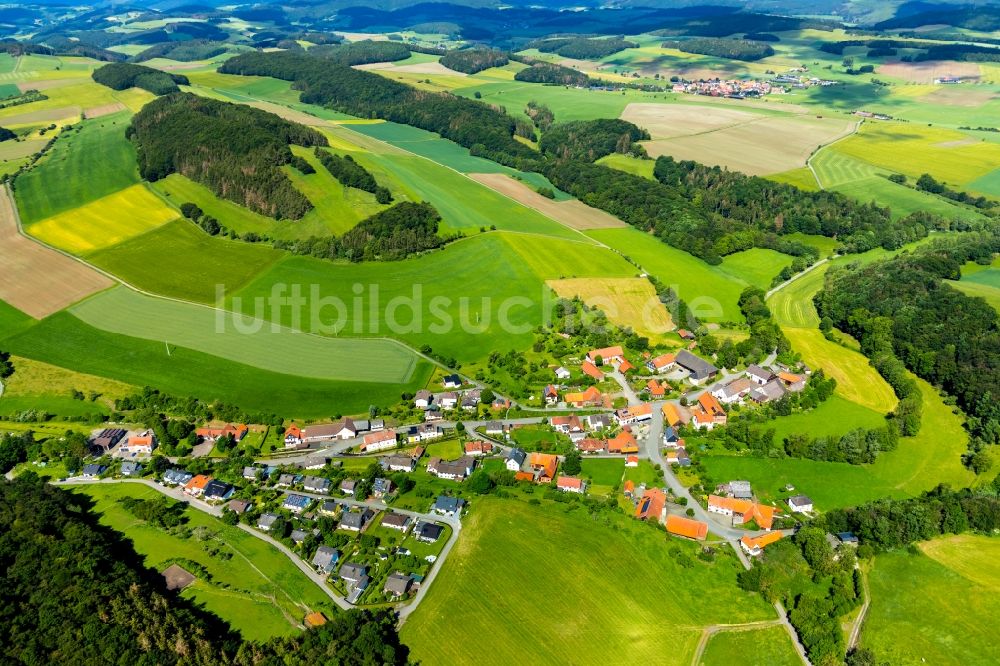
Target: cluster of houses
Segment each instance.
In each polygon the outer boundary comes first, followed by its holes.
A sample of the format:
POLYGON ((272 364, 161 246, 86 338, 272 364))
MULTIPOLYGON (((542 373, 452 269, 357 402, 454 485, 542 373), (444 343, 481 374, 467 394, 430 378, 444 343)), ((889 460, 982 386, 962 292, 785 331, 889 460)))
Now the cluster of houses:
POLYGON ((211 503, 219 503, 229 500, 235 492, 235 488, 227 483, 204 474, 193 474, 183 469, 173 468, 165 471, 162 476, 163 485, 181 488, 186 495, 211 503))
POLYGON ((515 447, 508 451, 505 461, 506 469, 515 473, 515 481, 539 484, 551 484, 554 480, 557 489, 561 491, 582 494, 586 493, 586 481, 580 478, 564 475, 558 475, 559 459, 556 455, 538 452, 527 453, 522 449, 515 447))
POLYGON ((804 89, 816 86, 823 87, 838 85, 838 81, 823 79, 816 77, 803 76, 801 73, 807 71, 802 68, 792 68, 788 72, 776 75, 772 78, 771 83, 776 86, 780 86, 800 89, 804 89))
POLYGON ((718 375, 719 369, 711 363, 685 349, 674 353, 667 353, 646 360, 646 367, 651 372, 659 374, 673 373, 679 370, 683 372, 686 378, 694 385, 699 386, 713 379, 718 375))
MULTIPOLYGON (((461 410, 475 412, 482 401, 482 391, 477 388, 462 390, 463 382, 460 376, 456 374, 452 374, 443 378, 442 384, 445 391, 436 393, 423 389, 416 393, 413 400, 414 407, 424 411, 425 421, 441 420, 443 411, 461 410)), ((491 404, 492 408, 502 409, 510 407, 510 403, 503 398, 499 398, 491 404)))
POLYGON ((788 393, 800 392, 805 388, 806 380, 804 376, 785 370, 776 371, 756 365, 749 365, 742 376, 724 385, 720 384, 711 388, 711 395, 723 404, 745 403, 746 399, 758 404, 763 404, 781 399, 788 393))
POLYGON ((149 457, 157 445, 157 440, 153 432, 149 430, 127 430, 123 428, 103 428, 93 433, 88 441, 91 454, 95 456, 112 455, 125 458, 149 457))
POLYGON ((711 430, 717 426, 727 424, 727 417, 725 410, 716 398, 710 392, 706 391, 701 394, 693 405, 686 406, 668 402, 663 404, 662 408, 666 428, 664 444, 668 446, 674 445, 681 446, 679 438, 675 434, 680 427, 689 425, 698 430, 711 430), (670 442, 665 438, 669 435, 671 438, 670 442))
POLYGON ((737 99, 752 97, 761 97, 775 92, 784 93, 783 87, 773 88, 770 82, 755 79, 743 80, 713 78, 694 81, 683 80, 672 85, 672 92, 717 97, 727 97, 737 99))
POLYGON ((339 440, 350 440, 367 433, 377 433, 385 430, 384 419, 357 419, 345 418, 332 423, 318 424, 302 427, 293 423, 285 429, 284 438, 285 449, 299 449, 306 448, 311 444, 319 444, 339 440))

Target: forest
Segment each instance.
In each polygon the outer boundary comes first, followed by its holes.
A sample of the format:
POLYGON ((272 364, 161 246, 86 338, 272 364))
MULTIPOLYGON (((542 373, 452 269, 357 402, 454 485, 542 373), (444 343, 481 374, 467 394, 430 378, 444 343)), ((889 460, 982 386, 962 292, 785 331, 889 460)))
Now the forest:
POLYGON ((995 394, 1000 382, 1000 325, 996 311, 982 299, 968 296, 947 284, 945 279, 959 280, 962 265, 970 260, 988 264, 1000 247, 1000 241, 994 233, 968 233, 957 239, 944 239, 891 259, 864 266, 832 269, 827 273, 825 286, 815 299, 818 311, 826 322, 858 338, 864 353, 870 357, 881 372, 880 359, 891 364, 894 356, 916 375, 941 388, 954 398, 968 416, 967 426, 972 436, 970 456, 973 468, 981 472, 989 462, 986 456, 976 456, 985 446, 1000 443, 1000 402, 995 394))
POLYGON ((133 87, 137 87, 157 95, 163 95, 179 92, 179 85, 188 85, 188 78, 182 75, 177 75, 140 65, 128 63, 110 63, 95 70, 92 74, 93 80, 115 90, 123 90, 133 87))
POLYGON ((646 156, 645 149, 635 142, 650 139, 649 133, 630 122, 618 119, 599 119, 554 124, 542 136, 538 147, 545 154, 560 159, 576 159, 592 162, 612 153, 630 154, 637 156, 646 156))
POLYGON ((676 49, 683 52, 744 61, 755 61, 775 54, 774 49, 767 43, 745 39, 735 39, 702 37, 691 39, 667 41, 661 44, 661 48, 676 49))
POLYGON ((450 69, 468 74, 474 74, 493 67, 500 67, 508 64, 509 60, 508 54, 501 50, 493 48, 472 48, 466 49, 450 50, 439 59, 440 64, 450 69))
POLYGON ((339 44, 325 44, 313 46, 309 50, 310 56, 320 57, 344 66, 350 66, 373 63, 398 61, 410 57, 410 49, 398 42, 365 40, 361 41, 339 44))
POLYGON ((501 110, 474 101, 444 93, 422 91, 373 73, 357 70, 344 66, 333 66, 325 59, 289 52, 243 54, 229 60, 219 68, 221 73, 267 76, 295 82, 303 103, 315 104, 363 118, 378 118, 410 125, 437 133, 471 150, 473 154, 486 157, 505 164, 512 164, 519 158, 531 158, 538 154, 513 138, 520 122, 525 126, 526 137, 534 134, 527 121, 516 121, 501 110))
POLYGON ((534 62, 531 66, 516 73, 514 79, 518 81, 551 85, 558 85, 584 87, 590 85, 590 80, 587 75, 577 70, 552 63, 542 62, 534 62))
MULTIPOLYGON (((349 154, 342 157, 316 147, 314 152, 321 163, 330 173, 335 178, 346 187, 350 187, 375 194, 378 203, 387 204, 393 200, 389 189, 378 185, 373 175, 355 161, 349 154)), ((309 167, 307 161, 304 166, 309 167)))
POLYGON ((543 53, 555 53, 566 58, 586 60, 594 60, 603 58, 628 48, 634 48, 638 45, 617 37, 605 38, 565 37, 539 40, 531 42, 525 45, 525 49, 534 48, 543 53))
POLYGON ((222 102, 185 93, 175 93, 150 102, 132 120, 126 134, 136 146, 139 171, 143 178, 154 181, 176 172, 206 186, 218 196, 228 199, 259 213, 278 219, 299 219, 313 207, 308 199, 295 188, 278 166, 291 163, 292 155, 289 144, 305 146, 326 146, 328 140, 315 130, 284 120, 273 114, 244 105, 222 102))
POLYGON ((88 498, 54 487, 28 472, 11 481, 0 478, 0 580, 3 586, 4 605, 0 615, 0 661, 7 663, 46 664, 186 664, 250 666, 260 664, 311 665, 330 662, 332 654, 340 664, 407 664, 409 650, 399 642, 392 613, 385 611, 352 611, 334 614, 326 625, 296 635, 260 643, 244 641, 221 620, 166 590, 163 577, 147 567, 128 539, 99 523, 88 498))
POLYGON ((132 57, 132 62, 143 62, 155 58, 167 58, 178 61, 187 62, 212 58, 227 51, 224 43, 198 39, 178 42, 172 41, 154 45, 132 57))

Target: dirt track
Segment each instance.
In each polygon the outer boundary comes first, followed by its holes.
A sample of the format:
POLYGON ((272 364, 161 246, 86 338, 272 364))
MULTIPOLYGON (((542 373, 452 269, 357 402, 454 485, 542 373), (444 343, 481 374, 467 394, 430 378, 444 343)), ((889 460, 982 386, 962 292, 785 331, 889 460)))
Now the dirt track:
POLYGON ((25 237, 18 232, 16 212, 9 192, 5 187, 0 193, 0 299, 35 318, 42 318, 59 311, 89 295, 113 285, 113 281, 100 273, 74 260, 25 237))
POLYGON ((577 200, 557 202, 542 196, 526 185, 501 173, 490 173, 488 174, 469 174, 470 177, 492 189, 519 202, 568 227, 578 230, 583 230, 626 227, 626 223, 605 212, 588 206, 577 200))

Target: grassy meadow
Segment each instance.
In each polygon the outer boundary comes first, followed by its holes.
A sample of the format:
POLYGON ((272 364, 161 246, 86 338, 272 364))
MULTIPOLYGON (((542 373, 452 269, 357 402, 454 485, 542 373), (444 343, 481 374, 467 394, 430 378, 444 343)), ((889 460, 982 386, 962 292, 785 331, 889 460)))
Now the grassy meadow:
POLYGON ((961 535, 941 538, 919 544, 915 553, 907 549, 877 555, 869 576, 872 601, 861 636, 861 645, 871 648, 880 662, 904 665, 924 663, 966 665, 996 663, 1000 658, 1000 649, 992 622, 1000 611, 1000 565, 1000 538, 975 535, 961 535))
POLYGON ((530 654, 539 662, 563 662, 570 653, 577 663, 598 664, 638 660, 669 664, 689 664, 704 625, 720 622, 742 622, 771 619, 774 611, 758 597, 739 591, 734 582, 740 566, 729 549, 722 550, 711 565, 696 559, 691 568, 682 568, 671 553, 673 548, 692 556, 698 546, 673 541, 669 548, 662 528, 631 521, 621 516, 609 516, 610 525, 600 524, 580 510, 567 511, 562 505, 533 506, 519 502, 502 502, 483 498, 464 521, 463 533, 427 596, 401 629, 402 640, 411 647, 413 659, 446 663, 506 664, 530 654), (483 617, 490 617, 490 631, 482 631, 483 617), (599 567, 602 575, 594 575, 594 566, 599 567))
POLYGON ((712 635, 709 640, 698 666, 727 666, 744 661, 751 655, 754 662, 774 666, 797 666, 802 663, 785 628, 780 625, 757 629, 721 631, 712 635))
POLYGON ((117 502, 123 498, 159 499, 162 495, 154 489, 136 484, 93 485, 72 488, 75 492, 93 498, 95 511, 100 514, 100 522, 122 533, 131 540, 147 566, 160 571, 175 558, 195 561, 209 571, 211 580, 200 577, 180 595, 222 618, 247 639, 259 640, 299 633, 304 615, 313 610, 332 612, 333 602, 282 553, 272 546, 241 530, 195 509, 187 508, 184 512, 187 527, 204 531, 211 535, 206 541, 181 537, 137 519, 117 502), (232 556, 228 560, 212 556, 206 549, 206 544, 232 556))

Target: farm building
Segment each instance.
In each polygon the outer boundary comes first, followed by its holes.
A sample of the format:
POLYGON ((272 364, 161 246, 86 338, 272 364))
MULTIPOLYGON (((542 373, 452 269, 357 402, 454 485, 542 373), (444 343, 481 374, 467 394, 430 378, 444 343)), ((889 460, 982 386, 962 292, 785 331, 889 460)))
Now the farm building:
POLYGON ((773 532, 757 537, 742 536, 740 540, 740 546, 748 555, 755 556, 759 556, 767 546, 780 540, 784 535, 780 532, 773 532))
POLYGON ((680 350, 675 357, 676 364, 689 372, 689 380, 694 384, 698 385, 714 377, 718 374, 718 368, 706 361, 698 357, 686 350, 680 350))
POLYGON ((389 449, 397 446, 397 437, 394 430, 385 430, 371 433, 364 436, 362 445, 359 447, 361 452, 371 452, 389 449))
POLYGON ((706 523, 675 515, 668 515, 666 522, 666 530, 673 535, 696 540, 703 540, 707 537, 708 531, 708 526, 706 523))

